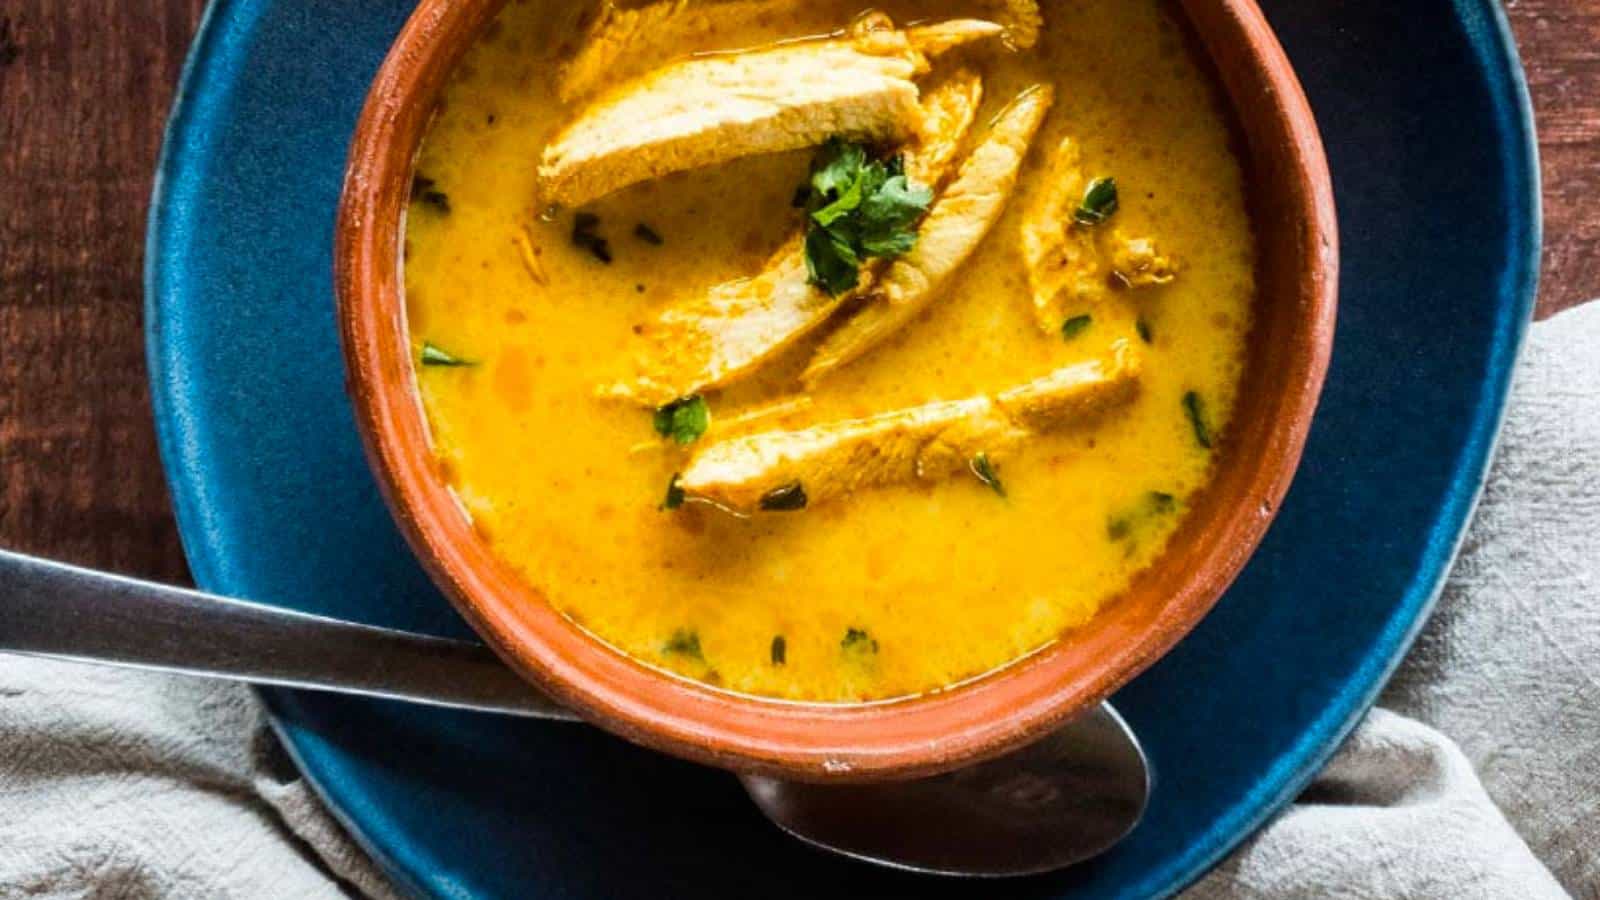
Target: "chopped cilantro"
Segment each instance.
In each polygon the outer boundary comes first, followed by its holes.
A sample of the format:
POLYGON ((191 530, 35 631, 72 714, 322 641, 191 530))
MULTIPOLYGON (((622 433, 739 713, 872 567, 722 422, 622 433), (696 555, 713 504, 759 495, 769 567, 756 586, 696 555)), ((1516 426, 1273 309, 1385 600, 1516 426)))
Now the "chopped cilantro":
POLYGON ((1067 318, 1060 329, 1063 340, 1070 340, 1076 337, 1089 327, 1092 322, 1092 316, 1088 314, 1083 314, 1067 318))
POLYGON ((848 652, 875 654, 879 651, 879 644, 866 630, 850 627, 841 642, 841 648, 848 652))
POLYGON ((451 210, 449 198, 445 192, 438 189, 434 180, 417 172, 414 176, 411 191, 412 199, 433 208, 442 214, 448 215, 451 210))
POLYGON ((1094 226, 1102 224, 1116 212, 1119 206, 1118 191, 1114 178, 1097 178, 1090 183, 1074 215, 1074 220, 1081 225, 1094 226))
POLYGON ((685 503, 686 496, 680 485, 681 473, 673 475, 669 482, 665 497, 660 507, 661 510, 675 510, 685 503))
POLYGON ((674 631, 663 646, 663 653, 699 660, 704 659, 698 633, 691 629, 681 628, 674 631))
POLYGON ((1153 341, 1153 333, 1146 319, 1139 317, 1136 321, 1136 330, 1139 337, 1145 343, 1150 345, 1153 341))
POLYGON ((1197 442, 1202 448, 1211 449, 1213 445, 1211 429, 1203 400, 1197 392, 1189 391, 1184 395, 1182 403, 1191 424, 1197 442))
POLYGON ((913 184, 904 173, 903 159, 897 156, 885 161, 869 160, 865 146, 833 137, 822 147, 813 165, 810 183, 795 194, 796 204, 803 200, 808 213, 805 253, 810 283, 834 296, 858 286, 860 264, 869 257, 892 258, 910 252, 918 237, 913 226, 932 202, 932 192, 925 186, 913 184))
POLYGON ((701 395, 695 394, 671 402, 656 409, 653 419, 654 429, 664 437, 670 437, 680 445, 691 444, 705 433, 710 423, 710 413, 708 405, 701 395))
POLYGON ((809 227, 805 239, 805 254, 809 283, 817 286, 830 295, 837 295, 855 288, 859 283, 860 258, 849 241, 821 228, 809 227))
POLYGON ((469 367, 476 364, 472 361, 458 357, 425 340, 422 346, 420 354, 420 363, 425 366, 454 367, 469 367))
POLYGON ((773 665, 781 666, 786 664, 786 638, 782 635, 777 635, 772 640, 770 647, 770 658, 773 665))
POLYGON ((1132 536, 1136 527, 1158 516, 1173 513, 1177 507, 1177 498, 1172 494, 1160 491, 1149 491, 1139 503, 1117 515, 1107 519, 1107 537, 1114 542, 1123 540, 1132 536))
POLYGON ((633 232, 636 237, 645 242, 654 245, 659 246, 664 243, 663 237, 650 226, 641 222, 636 225, 633 232))
POLYGON ((991 489, 999 496, 1003 498, 1007 496, 1006 491, 987 453, 980 451, 971 460, 969 464, 970 470, 979 481, 991 489))

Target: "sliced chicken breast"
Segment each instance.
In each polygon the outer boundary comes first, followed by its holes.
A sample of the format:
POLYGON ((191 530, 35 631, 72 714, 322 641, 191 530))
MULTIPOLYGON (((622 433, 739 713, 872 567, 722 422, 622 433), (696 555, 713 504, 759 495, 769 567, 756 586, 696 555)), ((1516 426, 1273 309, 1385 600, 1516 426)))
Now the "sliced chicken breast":
POLYGON ((1106 291, 1106 281, 1101 277, 1095 230, 1075 223, 1074 214, 1083 197, 1089 181, 1082 171, 1080 149, 1069 137, 1059 144, 1038 181, 1039 186, 1026 210, 1020 228, 1020 245, 1037 322, 1042 330, 1053 333, 1060 327, 1068 309, 1075 310, 1095 305, 1106 291))
MULTIPOLYGON (((605 86, 632 79, 672 61, 698 54, 736 49, 735 40, 742 41, 742 47, 794 37, 795 21, 808 23, 820 34, 835 30, 845 23, 825 19, 812 0, 664 0, 630 8, 613 2, 604 2, 578 49, 561 70, 557 93, 564 102, 573 103, 592 97, 605 86)), ((1037 40, 1043 20, 1036 0, 982 0, 958 5, 959 15, 968 12, 999 25, 1007 47, 1029 49, 1037 40)), ((928 45, 920 48, 926 55, 937 55, 928 45)), ((931 43, 937 32, 927 35, 931 43)))
POLYGON ((988 134, 960 166, 957 176, 938 198, 920 227, 917 247, 890 265, 865 304, 822 343, 801 378, 809 385, 882 343, 924 310, 981 243, 1005 210, 1032 140, 1054 99, 1051 87, 1039 84, 1024 91, 999 115, 988 134))
POLYGON ((824 503, 870 487, 921 480, 942 480, 971 467, 980 453, 998 463, 1037 434, 1091 419, 1131 399, 1137 391, 1140 359, 1126 341, 1120 341, 1108 358, 1066 367, 1033 382, 996 394, 943 402, 792 431, 769 431, 710 443, 694 455, 677 482, 687 497, 706 501, 740 514, 824 503))
POLYGON ((897 31, 876 31, 841 39, 802 42, 749 52, 693 58, 669 64, 598 98, 545 148, 539 171, 544 200, 574 207, 640 181, 749 156, 815 146, 834 136, 881 143, 900 143, 914 136, 922 125, 917 86, 912 79, 928 70, 923 44, 934 52, 1001 33, 1000 25, 973 20, 961 20, 897 31))
POLYGON ((1107 225, 1085 226, 1074 219, 1090 182, 1082 168, 1080 150, 1069 137, 1057 146, 1039 182, 1041 186, 1028 205, 1020 227, 1020 244, 1037 323, 1043 331, 1054 333, 1066 319, 1104 302, 1113 283, 1130 290, 1171 284, 1182 267, 1177 257, 1162 251, 1154 237, 1128 237, 1107 225))

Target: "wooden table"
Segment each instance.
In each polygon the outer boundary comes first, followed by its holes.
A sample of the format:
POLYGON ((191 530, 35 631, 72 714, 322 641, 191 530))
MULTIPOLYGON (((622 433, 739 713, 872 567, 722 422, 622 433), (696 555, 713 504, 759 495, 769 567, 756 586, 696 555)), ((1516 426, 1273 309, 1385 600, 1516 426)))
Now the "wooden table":
MULTIPOLYGON (((168 581, 187 579, 155 445, 143 359, 141 264, 146 209, 167 106, 204 0, 7 0, 0 8, 0 545, 168 581)), ((1510 4, 1540 116, 1547 222, 1541 315, 1549 315, 1600 293, 1600 111, 1600 0, 1516 0, 1510 4)))

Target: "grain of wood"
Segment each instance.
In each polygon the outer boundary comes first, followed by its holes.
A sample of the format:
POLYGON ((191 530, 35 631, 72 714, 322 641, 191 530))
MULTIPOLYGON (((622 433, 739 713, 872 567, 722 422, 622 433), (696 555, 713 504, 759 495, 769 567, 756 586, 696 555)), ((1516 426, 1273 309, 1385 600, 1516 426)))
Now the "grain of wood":
MULTIPOLYGON (((140 283, 144 217, 166 109, 202 5, 201 0, 6 0, 0 7, 0 545, 151 577, 178 580, 186 577, 154 442, 143 356, 140 283)), ((1540 311, 1544 316, 1600 294, 1600 153, 1600 0, 1517 0, 1508 6, 1526 61, 1541 128, 1547 218, 1545 268, 1540 311)))
POLYGON ((1539 310, 1544 316, 1600 296, 1600 176, 1600 0, 1517 0, 1508 5, 1534 98, 1541 145, 1546 223, 1543 277, 1539 310))
POLYGON ((0 545, 172 581, 187 577, 155 448, 144 365, 141 326, 141 255, 145 211, 164 118, 186 46, 199 16, 199 0, 129 3, 122 0, 9 0, 0 7, 0 259, 0 545))

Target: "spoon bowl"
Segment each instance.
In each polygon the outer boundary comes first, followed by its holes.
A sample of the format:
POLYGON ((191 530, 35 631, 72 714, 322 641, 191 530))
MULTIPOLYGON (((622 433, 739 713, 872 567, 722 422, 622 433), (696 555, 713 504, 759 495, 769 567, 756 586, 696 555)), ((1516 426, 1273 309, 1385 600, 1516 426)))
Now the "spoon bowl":
POLYGON ((904 782, 867 785, 800 783, 749 774, 740 779, 753 801, 770 820, 801 841, 841 855, 882 866, 927 874, 995 878, 1038 874, 1068 867, 1105 852, 1129 833, 1142 817, 1151 790, 1148 765, 1135 735, 1111 705, 1103 703, 1032 745, 992 760, 946 774, 904 782))

